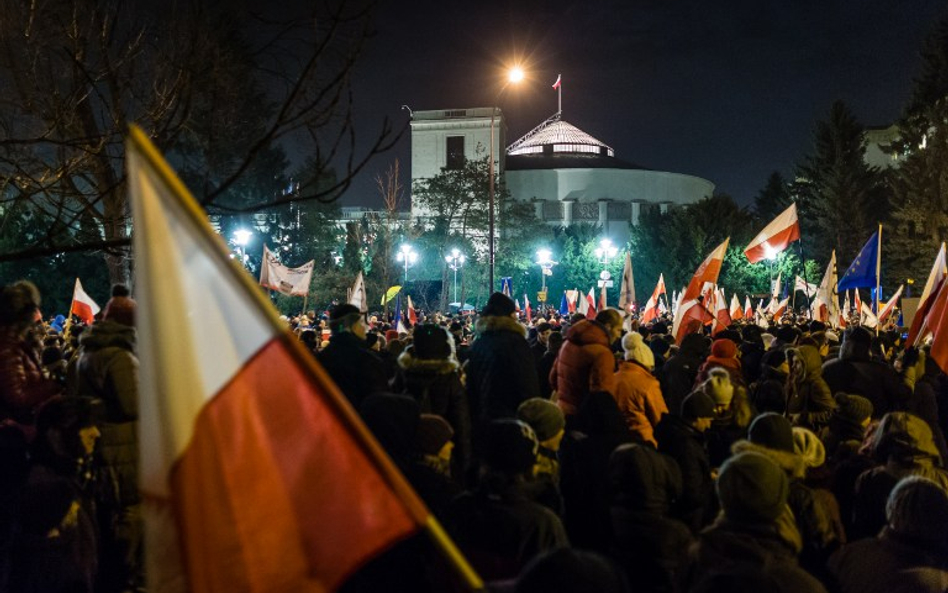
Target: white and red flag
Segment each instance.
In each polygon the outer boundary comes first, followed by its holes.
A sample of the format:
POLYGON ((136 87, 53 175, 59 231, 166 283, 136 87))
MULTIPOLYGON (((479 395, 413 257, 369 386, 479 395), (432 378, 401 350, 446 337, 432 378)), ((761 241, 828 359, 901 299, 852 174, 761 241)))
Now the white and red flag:
POLYGON ((735 292, 732 296, 730 307, 729 314, 732 320, 738 320, 743 318, 744 314, 740 302, 735 292))
POLYGON ((744 312, 744 320, 750 321, 754 319, 754 312, 751 301, 749 295, 745 295, 744 312))
POLYGON ((417 325, 417 313, 413 305, 412 301, 410 297, 406 295, 407 307, 407 317, 411 325, 413 326, 417 325))
POLYGON ((879 323, 884 323, 886 320, 896 307, 897 303, 903 292, 904 285, 900 285, 898 289, 883 307, 878 316, 879 323))
POLYGON ((595 289, 591 288, 585 296, 586 303, 586 307, 585 314, 588 319, 593 319, 596 317, 597 311, 595 299, 595 289))
POLYGON ((646 304, 642 314, 641 323, 645 324, 649 323, 658 317, 659 311, 659 294, 666 294, 665 285, 662 272, 660 276, 657 284, 651 296, 646 304))
POLYGON ((626 314, 633 310, 636 299, 634 284, 634 277, 630 253, 626 251, 626 256, 622 275, 618 305, 626 314))
POLYGON ((833 327, 838 327, 840 315, 838 296, 836 292, 837 280, 835 249, 832 253, 822 280, 811 303, 811 318, 829 324, 833 327))
POLYGON ((681 302, 684 303, 696 299, 701 293, 706 283, 716 284, 721 268, 729 241, 729 237, 711 252, 698 267, 681 298, 681 302))
POLYGON ((567 307, 570 314, 576 312, 577 306, 577 302, 579 298, 579 292, 577 288, 572 290, 566 290, 565 292, 567 303, 567 307))
POLYGON ((789 296, 781 301, 777 302, 774 309, 773 318, 774 322, 778 321, 781 318, 788 308, 790 298, 789 296))
POLYGON ((532 322, 532 312, 530 302, 527 294, 525 292, 524 297, 524 303, 526 320, 528 323, 532 322))
POLYGON ((675 337, 676 343, 680 344, 685 336, 691 333, 695 333, 700 332, 704 324, 714 320, 714 317, 701 300, 695 299, 691 299, 693 300, 680 302, 675 313, 672 329, 672 333, 675 337))
POLYGON ((146 538, 146 570, 149 592, 186 590, 195 593, 218 591, 332 591, 369 558, 421 529, 441 529, 321 366, 291 334, 253 278, 231 259, 224 241, 214 233, 200 207, 141 130, 132 125, 127 145, 126 163, 133 222, 140 367, 140 482, 146 538))
POLYGON ((555 82, 553 83, 552 88, 555 89, 559 89, 561 86, 561 76, 559 73, 558 76, 555 82))
POLYGON ((916 346, 930 334, 931 330, 928 325, 928 314, 933 304, 933 295, 938 292, 948 275, 948 262, 946 262, 946 245, 943 241, 941 245, 921 295, 916 313, 906 340, 906 347, 916 346))
POLYGON ((95 302, 84 290, 79 279, 80 278, 76 278, 73 297, 71 303, 69 317, 75 316, 81 319, 84 323, 88 325, 93 323, 95 315, 100 311, 100 307, 95 302))
POLYGON ((749 244, 745 249, 744 253, 751 263, 756 263, 766 258, 773 258, 778 253, 786 249, 790 243, 800 239, 800 229, 795 202, 767 225, 749 244))
POLYGON ((728 328, 731 324, 731 318, 726 298, 722 289, 718 288, 716 292, 714 315, 714 324, 712 330, 712 336, 728 328))

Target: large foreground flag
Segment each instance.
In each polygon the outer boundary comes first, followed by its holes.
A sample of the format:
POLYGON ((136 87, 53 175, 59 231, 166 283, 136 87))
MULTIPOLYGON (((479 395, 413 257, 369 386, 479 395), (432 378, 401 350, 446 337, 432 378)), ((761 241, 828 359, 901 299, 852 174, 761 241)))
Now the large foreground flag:
POLYGON ((769 257, 773 257, 778 253, 786 249, 792 242, 800 239, 800 229, 795 202, 767 225, 750 243, 745 249, 744 253, 751 263, 755 263, 769 257))
POLYGON ((633 270, 630 253, 627 251, 625 260, 621 282, 619 301, 618 304, 620 309, 627 313, 633 309, 636 298, 635 294, 633 270))
POLYGON ((291 296, 308 296, 315 260, 311 260, 296 268, 290 268, 280 263, 272 252, 264 244, 263 249, 263 260, 260 273, 259 284, 264 287, 291 296))
POLYGON ((875 288, 877 284, 879 263, 881 229, 880 225, 880 230, 873 234, 861 250, 838 283, 838 291, 848 290, 852 288, 867 287, 875 288))
POLYGON ((701 300, 695 299, 688 301, 681 301, 678 306, 673 321, 672 333, 675 337, 676 343, 680 345, 685 336, 691 333, 695 333, 700 332, 704 324, 714 320, 714 317, 701 300))
POLYGON ((699 266, 681 298, 682 303, 697 299, 706 283, 717 284, 717 281, 729 241, 729 237, 711 252, 699 266))
POLYGON ((76 316, 80 318, 87 325, 94 323, 94 317, 101 309, 95 302, 84 290, 79 279, 77 277, 74 287, 74 292, 70 309, 69 317, 76 316))
POLYGON ((929 335, 930 331, 927 325, 927 314, 933 305, 933 297, 948 276, 948 260, 946 260, 946 245, 943 241, 936 257, 920 298, 917 311, 906 340, 906 347, 916 346, 929 335))
POLYGON ((322 368, 294 339, 251 277, 229 258, 226 246, 209 226, 206 216, 140 129, 132 126, 126 162, 134 228, 140 359, 140 480, 146 529, 146 570, 149 592, 331 591, 368 558, 426 525, 431 533, 442 531, 322 368))
POLYGON ((586 307, 585 314, 588 319, 595 319, 597 312, 596 304, 595 299, 595 289, 591 288, 585 296, 586 302, 586 307))

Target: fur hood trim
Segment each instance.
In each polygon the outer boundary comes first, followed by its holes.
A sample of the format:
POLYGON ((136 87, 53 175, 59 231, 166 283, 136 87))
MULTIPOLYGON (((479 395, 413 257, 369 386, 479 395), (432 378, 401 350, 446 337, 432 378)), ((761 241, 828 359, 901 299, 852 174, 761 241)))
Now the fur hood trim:
POLYGON ((460 368, 459 362, 452 356, 446 359, 416 359, 410 349, 403 352, 397 359, 398 366, 407 372, 427 373, 438 374, 449 374, 456 371, 460 368))
POLYGON ((511 317, 507 316, 485 316, 477 320, 475 324, 475 332, 479 335, 489 331, 507 331, 515 333, 525 338, 527 337, 527 328, 511 317))
POLYGON ((806 471, 806 467, 801 456, 794 453, 769 448, 758 445, 747 440, 739 440, 732 445, 731 450, 733 454, 750 451, 765 455, 773 461, 787 473, 790 479, 799 478, 804 478, 806 471))

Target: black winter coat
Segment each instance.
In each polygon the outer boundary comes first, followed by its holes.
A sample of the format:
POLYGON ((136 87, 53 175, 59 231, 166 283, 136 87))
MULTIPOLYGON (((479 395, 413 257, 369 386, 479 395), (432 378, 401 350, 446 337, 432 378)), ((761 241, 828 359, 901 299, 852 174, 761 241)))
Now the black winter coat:
POLYGON ((696 532, 709 522, 711 515, 710 511, 714 506, 714 486, 711 474, 711 468, 704 436, 678 416, 665 415, 655 430, 655 436, 658 442, 658 450, 674 459, 678 464, 682 478, 682 492, 672 511, 672 515, 681 520, 696 532))
POLYGON ((840 392, 860 395, 870 400, 873 405, 873 418, 880 418, 888 412, 902 410, 909 397, 909 389, 901 380, 894 369, 883 363, 871 360, 868 355, 862 356, 855 353, 848 353, 845 348, 840 354, 840 358, 824 362, 822 375, 833 394, 840 392))
POLYGON ((333 334, 328 345, 318 356, 318 360, 336 384, 356 409, 360 408, 362 401, 370 394, 389 391, 388 378, 383 361, 368 349, 365 341, 348 332, 333 334))
POLYGON ((478 335, 470 349, 466 370, 468 397, 473 412, 472 416, 475 422, 507 417, 516 417, 516 410, 524 400, 541 395, 533 357, 526 339, 526 329, 511 317, 499 316, 487 316, 478 320, 475 328, 478 335))

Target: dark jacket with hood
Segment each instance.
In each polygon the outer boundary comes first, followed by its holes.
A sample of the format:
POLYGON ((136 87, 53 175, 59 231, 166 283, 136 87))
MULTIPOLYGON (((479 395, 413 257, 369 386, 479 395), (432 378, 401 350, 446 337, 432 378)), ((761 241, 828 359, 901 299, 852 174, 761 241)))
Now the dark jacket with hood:
POLYGON ((937 549, 928 543, 917 542, 899 534, 886 527, 877 538, 868 538, 853 543, 839 550, 830 558, 829 569, 840 593, 944 593, 948 588, 948 548, 937 549))
POLYGON ((551 386, 558 392, 558 404, 566 415, 575 415, 589 393, 595 391, 605 391, 615 395, 616 378, 614 373, 616 365, 607 329, 597 321, 583 320, 570 327, 549 377, 551 386))
POLYGON ((482 316, 474 325, 477 337, 470 349, 466 370, 468 399, 473 411, 474 422, 505 417, 514 418, 519 405, 528 398, 539 397, 539 383, 531 352, 526 339, 526 328, 510 316, 482 316))
POLYGON ((930 356, 926 356, 922 364, 924 365, 922 376, 918 378, 915 384, 914 392, 907 405, 907 411, 918 416, 927 422, 932 429, 935 443, 943 460, 948 458, 948 446, 940 423, 938 399, 938 393, 941 387, 942 372, 935 361, 930 356))
POLYGON ((791 380, 788 387, 787 413, 794 419, 796 424, 808 427, 817 427, 824 426, 829 420, 837 406, 829 386, 822 376, 823 371, 822 360, 818 350, 814 346, 804 345, 797 349, 796 360, 793 364, 794 368, 802 361, 803 366, 802 375, 794 375, 794 370, 791 370, 791 380))
POLYGON ((318 360, 342 392, 357 410, 365 398, 374 393, 388 392, 389 386, 385 366, 381 359, 368 349, 366 342, 351 332, 341 332, 332 335, 326 348, 318 354, 318 360))
POLYGON ((676 414, 681 408, 681 404, 685 397, 692 391, 699 368, 705 360, 708 347, 705 338, 699 334, 688 334, 683 339, 678 352, 666 361, 662 368, 659 378, 662 392, 669 410, 676 414))
POLYGON ((833 393, 843 392, 860 395, 870 400, 873 405, 873 418, 881 418, 886 412, 904 409, 910 390, 901 380, 893 368, 884 363, 872 360, 869 353, 870 344, 848 339, 840 347, 839 359, 827 361, 823 366, 823 377, 833 393))
POLYGON ((135 353, 136 345, 136 331, 134 327, 111 321, 101 321, 88 328, 80 338, 80 347, 75 372, 75 392, 79 395, 102 399, 103 405, 103 414, 100 426, 101 437, 98 444, 98 451, 110 478, 114 483, 120 507, 135 504, 139 501, 137 471, 139 458, 138 433, 138 359, 135 353))
POLYGON ((714 505, 714 488, 705 437, 679 416, 667 414, 662 419, 655 431, 659 451, 673 458, 678 464, 682 478, 682 492, 672 510, 672 515, 682 520, 696 533, 708 522, 710 515, 709 511, 714 505))

